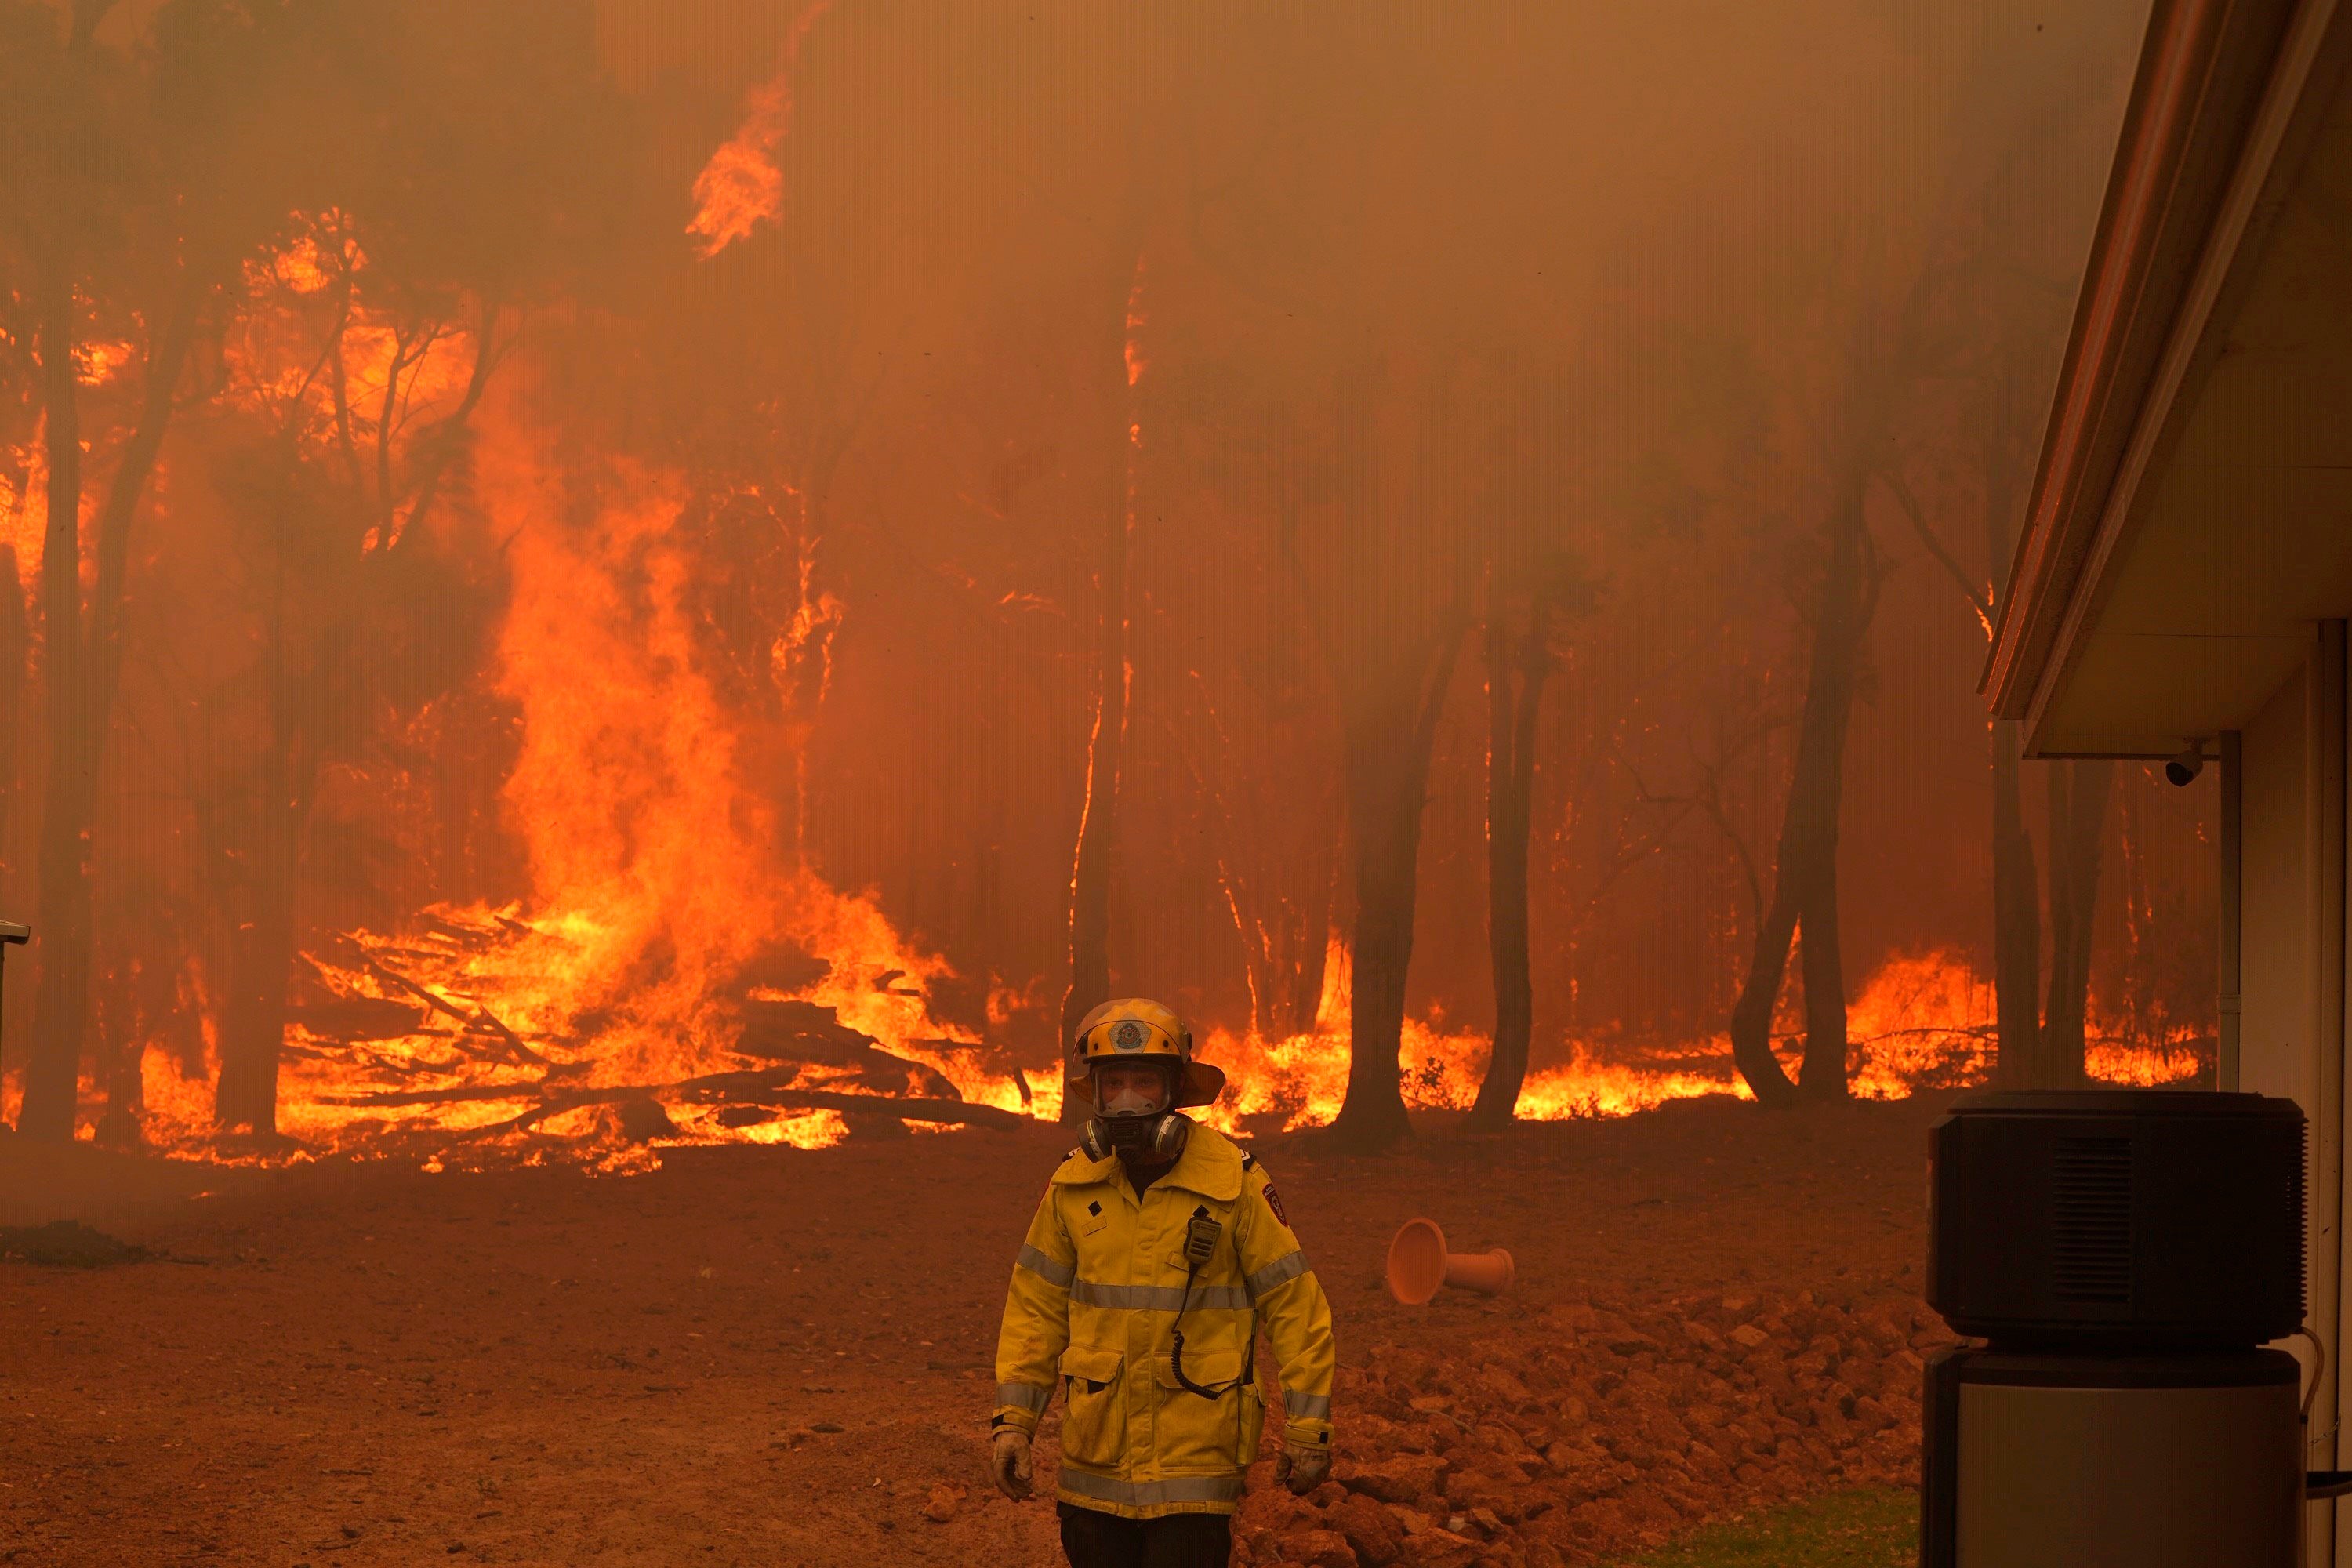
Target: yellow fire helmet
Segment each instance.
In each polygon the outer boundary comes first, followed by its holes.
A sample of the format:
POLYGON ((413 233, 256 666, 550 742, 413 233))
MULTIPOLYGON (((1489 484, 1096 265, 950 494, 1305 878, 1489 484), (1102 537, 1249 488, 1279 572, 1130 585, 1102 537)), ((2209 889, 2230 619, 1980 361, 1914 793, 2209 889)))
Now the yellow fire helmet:
POLYGON ((1091 1068, 1100 1061, 1127 1058, 1175 1058, 1178 1065, 1178 1089, 1171 1109, 1211 1104, 1222 1091, 1226 1077, 1219 1068, 1194 1059, 1192 1033, 1183 1020, 1169 1007, 1144 998, 1122 998, 1107 1002, 1092 1009, 1082 1021, 1074 1046, 1067 1091, 1080 1104, 1092 1106, 1091 1068))

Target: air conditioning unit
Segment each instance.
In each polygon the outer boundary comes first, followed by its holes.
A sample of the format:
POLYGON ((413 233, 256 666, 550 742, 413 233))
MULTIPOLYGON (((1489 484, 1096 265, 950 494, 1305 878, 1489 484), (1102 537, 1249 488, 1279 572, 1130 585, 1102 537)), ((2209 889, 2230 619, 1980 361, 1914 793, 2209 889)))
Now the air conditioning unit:
POLYGON ((1994 1092, 1959 1100, 1931 1131, 1928 1300, 1957 1332, 1986 1342, 1939 1355, 1925 1372, 1921 1568, 2295 1568, 2306 1483, 2333 1489, 2337 1477, 2306 1477, 2297 1362, 2263 1343, 2295 1333, 2305 1319, 2305 1117, 2292 1101, 2253 1095, 2152 1090, 1994 1092))

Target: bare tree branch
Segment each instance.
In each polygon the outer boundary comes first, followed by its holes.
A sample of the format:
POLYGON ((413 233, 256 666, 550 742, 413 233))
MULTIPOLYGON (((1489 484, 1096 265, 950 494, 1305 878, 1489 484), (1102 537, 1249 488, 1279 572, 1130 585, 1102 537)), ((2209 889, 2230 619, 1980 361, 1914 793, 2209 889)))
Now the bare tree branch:
POLYGON ((1877 476, 1893 495, 1926 549, 1946 570, 1975 614, 1988 641, 1992 637, 1991 601, 1989 588, 1979 588, 1934 531, 1916 498, 1897 468, 1882 468, 1877 476))

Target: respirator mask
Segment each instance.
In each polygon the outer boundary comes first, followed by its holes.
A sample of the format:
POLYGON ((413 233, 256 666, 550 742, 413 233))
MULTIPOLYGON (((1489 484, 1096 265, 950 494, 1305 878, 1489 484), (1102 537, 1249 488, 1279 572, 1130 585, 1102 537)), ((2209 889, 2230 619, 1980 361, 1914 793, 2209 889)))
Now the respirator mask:
POLYGON ((1177 1076, 1174 1068, 1141 1059, 1103 1063, 1089 1074, 1095 1115, 1085 1126, 1081 1145, 1089 1158, 1098 1160, 1111 1154, 1149 1159, 1172 1158, 1181 1152, 1191 1123, 1173 1110, 1177 1076))

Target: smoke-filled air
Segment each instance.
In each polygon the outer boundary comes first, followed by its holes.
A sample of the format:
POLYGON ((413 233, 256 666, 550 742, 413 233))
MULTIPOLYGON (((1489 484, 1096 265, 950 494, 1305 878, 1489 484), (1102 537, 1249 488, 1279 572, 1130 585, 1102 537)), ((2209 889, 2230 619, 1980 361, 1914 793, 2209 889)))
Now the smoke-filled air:
POLYGON ((1664 1565, 1729 1530, 1766 1528, 1762 1562, 1909 1563, 1921 1358, 1950 1337, 1921 1300, 1923 1130, 1958 1090, 2215 1081, 2218 789, 2135 761, 2032 759, 1979 696, 2148 16, 2141 4, 982 4, 939 0, 0 0, 0 919, 30 928, 0 956, 0 1416, 10 1429, 0 1556, 37 1563, 1121 1563, 1170 1519, 1224 1535, 1172 1563, 1664 1565), (1109 1204, 1133 1276, 1098 1281, 1085 1200, 1109 1204), (1422 1303, 1402 1225, 1442 1226, 1422 1303))

